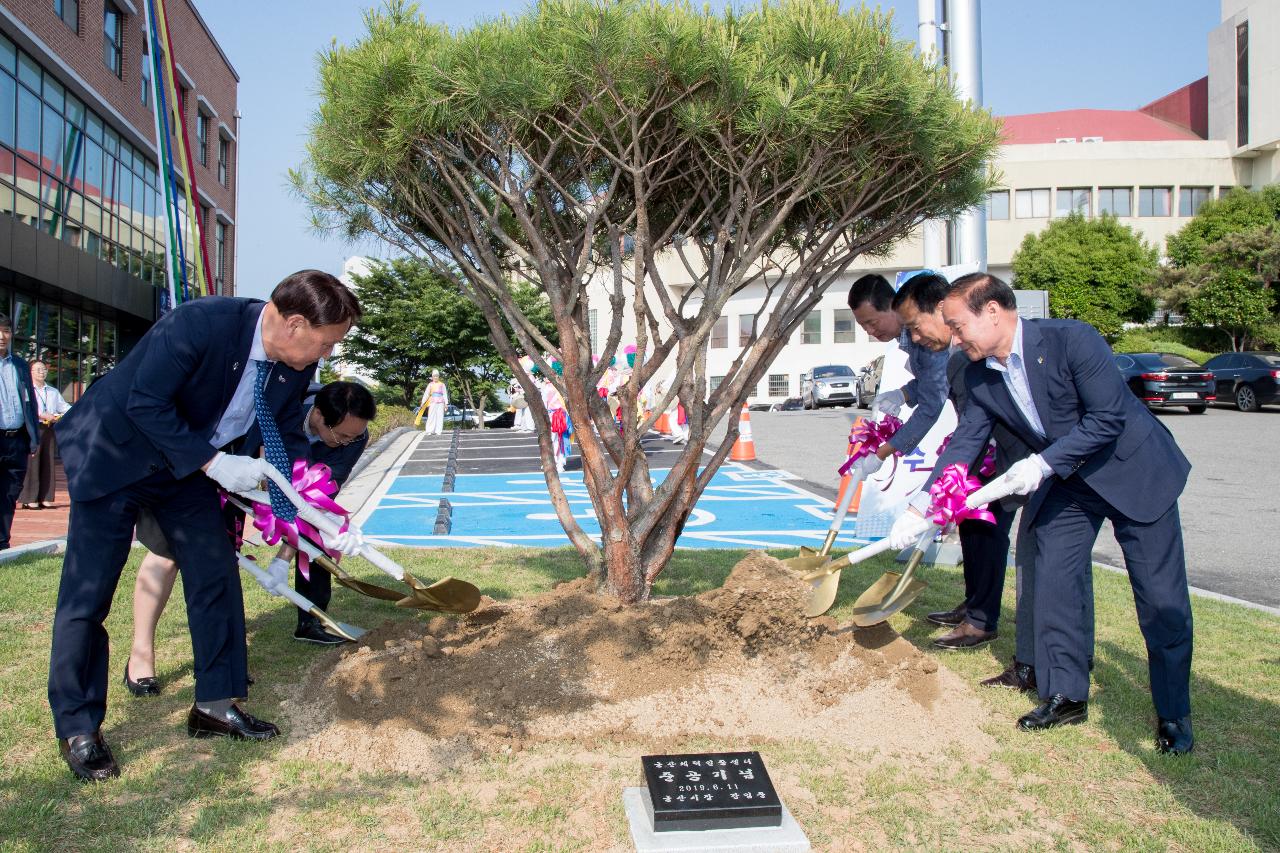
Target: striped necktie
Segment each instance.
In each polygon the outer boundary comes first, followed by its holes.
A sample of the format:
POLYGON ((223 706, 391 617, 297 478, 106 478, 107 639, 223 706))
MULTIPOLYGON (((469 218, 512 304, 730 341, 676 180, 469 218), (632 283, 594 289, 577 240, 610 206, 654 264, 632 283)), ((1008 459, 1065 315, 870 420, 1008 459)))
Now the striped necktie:
MULTIPOLYGON (((290 462, 277 425, 273 415, 265 401, 265 391, 272 365, 269 361, 257 361, 257 380, 254 387, 254 402, 256 415, 264 446, 266 460, 287 479, 291 479, 290 462)), ((297 514, 294 506, 273 481, 268 483, 272 512, 279 518, 285 521, 293 521, 297 514)))

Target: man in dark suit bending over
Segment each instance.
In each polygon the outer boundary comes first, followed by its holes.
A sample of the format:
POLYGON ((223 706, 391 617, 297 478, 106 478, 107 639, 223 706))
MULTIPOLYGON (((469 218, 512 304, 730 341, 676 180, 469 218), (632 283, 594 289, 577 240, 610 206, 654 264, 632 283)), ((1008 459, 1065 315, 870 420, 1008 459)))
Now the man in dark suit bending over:
MULTIPOLYGON (((1129 390, 1114 366, 1111 349, 1093 327, 1075 320, 1021 320, 1012 289, 998 278, 980 273, 958 278, 943 303, 944 319, 971 362, 963 376, 970 397, 954 436, 935 468, 935 476, 951 462, 975 460, 999 422, 1029 446, 1032 455, 1012 465, 1003 478, 1018 494, 1031 495, 1025 509, 1037 543, 1035 610, 1035 670, 1042 704, 1017 722, 1026 731, 1087 720, 1090 653, 1084 603, 1094 542, 1104 519, 1111 520, 1124 557, 1148 654, 1150 684, 1158 717, 1157 746, 1161 752, 1181 754, 1193 749, 1188 685, 1192 652, 1192 622, 1177 501, 1191 467, 1168 431, 1129 390)), ((890 540, 914 541, 928 523, 911 509, 896 521, 890 540)))
MULTIPOLYGON (((56 428, 72 501, 66 553, 53 628, 48 694, 62 757, 82 780, 103 780, 120 772, 100 730, 106 712, 108 637, 103 625, 128 554, 138 510, 150 509, 181 567, 194 658, 195 702, 188 716, 188 734, 262 740, 278 735, 278 728, 239 709, 234 700, 247 695, 247 658, 243 603, 233 542, 226 532, 218 500, 218 485, 235 492, 257 488, 270 464, 279 468, 306 457, 308 444, 302 430, 302 399, 319 358, 328 355, 361 314, 355 296, 332 275, 309 269, 288 277, 275 288, 270 301, 209 296, 182 305, 156 323, 116 368, 94 384, 56 428), (266 459, 249 458, 262 445, 266 459)), ((332 543, 341 550, 356 550, 358 542, 332 543)))

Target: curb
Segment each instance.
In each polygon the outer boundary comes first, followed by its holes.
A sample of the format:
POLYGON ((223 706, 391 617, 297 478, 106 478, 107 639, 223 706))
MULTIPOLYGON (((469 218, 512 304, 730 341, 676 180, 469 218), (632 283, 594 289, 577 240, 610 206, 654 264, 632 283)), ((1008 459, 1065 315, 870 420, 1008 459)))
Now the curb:
POLYGON ((372 445, 366 448, 348 476, 347 481, 354 481, 362 471, 387 449, 403 433, 416 430, 412 427, 399 427, 383 435, 372 445))
POLYGON ((51 540, 44 540, 13 547, 0 552, 0 563, 9 562, 33 555, 56 555, 65 553, 66 539, 53 539, 51 540))
MULTIPOLYGON (((1270 606, 1192 586, 1188 586, 1189 594, 1201 597, 1237 605, 1250 609, 1263 612, 1280 617, 1280 608, 1270 606)), ((1127 575, 1127 569, 1095 561, 1094 566, 1115 573, 1127 575)))

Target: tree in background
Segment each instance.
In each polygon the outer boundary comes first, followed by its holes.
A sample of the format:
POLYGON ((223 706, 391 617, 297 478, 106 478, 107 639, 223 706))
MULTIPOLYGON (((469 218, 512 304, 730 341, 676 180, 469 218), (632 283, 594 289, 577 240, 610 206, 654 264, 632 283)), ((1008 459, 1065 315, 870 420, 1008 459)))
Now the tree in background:
MULTIPOLYGON (((397 403, 413 408, 433 368, 440 369, 448 383, 460 390, 469 409, 484 404, 501 378, 494 366, 499 360, 483 315, 471 299, 461 292, 456 283, 415 258, 404 258, 373 262, 367 274, 352 277, 365 315, 343 344, 341 360, 361 367, 381 383, 398 390, 397 403)), ((536 326, 544 331, 552 327, 547 301, 529 285, 514 285, 511 296, 536 326)))
POLYGON ((1252 345, 1280 345, 1280 321, 1274 287, 1280 278, 1280 186, 1269 186, 1258 192, 1238 189, 1219 200, 1206 202, 1195 216, 1179 231, 1167 239, 1169 263, 1152 281, 1148 290, 1168 307, 1185 315, 1188 321, 1219 330, 1228 338, 1234 351, 1248 348, 1252 345))
POLYGON ((1051 316, 1077 319, 1090 323, 1106 338, 1113 340, 1121 331, 1125 322, 1145 322, 1150 316, 1155 303, 1141 288, 1158 267, 1158 251, 1145 242, 1130 228, 1108 215, 1089 220, 1077 213, 1057 220, 1038 234, 1027 234, 1012 260, 1015 287, 1022 289, 1042 289, 1048 291, 1051 316))
POLYGON ((309 167, 293 177, 321 223, 350 236, 377 235, 423 259, 476 300, 505 364, 519 378, 537 421, 544 474, 559 521, 588 564, 624 602, 646 600, 693 508, 738 438, 738 412, 794 329, 860 255, 886 252, 925 219, 950 217, 978 203, 992 186, 987 166, 1000 141, 999 126, 989 114, 959 101, 944 69, 931 68, 894 35, 889 16, 864 9, 842 11, 835 0, 778 0, 739 10, 622 0, 547 0, 515 15, 456 31, 425 21, 413 7, 397 0, 366 16, 367 32, 353 47, 335 46, 320 58, 320 110, 308 145, 309 167), (601 538, 588 536, 577 521, 553 464, 548 412, 517 362, 527 352, 565 398, 601 538), (717 388, 709 392, 705 353, 712 328, 735 292, 758 287, 764 296, 749 338, 717 388), (677 397, 688 413, 689 440, 663 481, 655 485, 640 440, 677 397), (625 417, 620 431, 596 386, 625 343, 638 347, 632 376, 619 392, 623 412, 635 412, 641 390, 661 381, 668 390, 640 422, 625 417), (548 298, 556 330, 547 335, 523 312, 509 281, 534 282, 548 298), (590 330, 591 281, 602 282, 605 303, 596 348, 590 330), (711 430, 730 413, 725 436, 712 445, 711 430))

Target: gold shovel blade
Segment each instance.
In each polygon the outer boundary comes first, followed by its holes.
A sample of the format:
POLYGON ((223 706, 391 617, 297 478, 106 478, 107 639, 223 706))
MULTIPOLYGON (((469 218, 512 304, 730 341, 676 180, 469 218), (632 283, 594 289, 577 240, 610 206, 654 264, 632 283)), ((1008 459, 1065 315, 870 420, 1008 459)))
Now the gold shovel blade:
POLYGON ((403 580, 414 590, 409 597, 397 602, 397 606, 436 610, 443 612, 458 613, 468 613, 473 611, 479 606, 481 594, 478 588, 467 582, 450 577, 443 578, 429 585, 424 584, 406 571, 403 580))
POLYGON ((881 623, 910 605, 928 585, 925 581, 911 578, 901 589, 897 589, 903 576, 896 572, 886 572, 856 600, 852 614, 852 622, 859 627, 867 627, 881 623))
POLYGON ((819 563, 803 568, 797 564, 821 556, 819 551, 811 548, 802 544, 796 557, 781 560, 783 564, 796 571, 807 571, 821 564, 819 563))
POLYGON ((813 588, 805 608, 805 616, 809 618, 815 618, 822 615, 830 609, 837 596, 841 574, 840 568, 835 570, 811 577, 810 582, 813 588))
POLYGON ((793 571, 806 575, 824 565, 830 560, 828 555, 811 551, 806 555, 801 555, 781 561, 786 566, 793 571))

